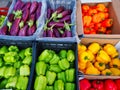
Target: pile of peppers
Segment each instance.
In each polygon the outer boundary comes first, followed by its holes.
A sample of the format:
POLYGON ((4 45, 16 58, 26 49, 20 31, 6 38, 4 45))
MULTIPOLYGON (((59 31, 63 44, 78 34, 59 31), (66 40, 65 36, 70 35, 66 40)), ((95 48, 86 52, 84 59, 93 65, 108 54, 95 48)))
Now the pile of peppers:
POLYGON ((102 80, 93 80, 83 79, 79 81, 80 90, 120 90, 120 84, 119 86, 120 80, 120 79, 116 79, 114 80, 110 79, 102 80))
POLYGON ((107 8, 104 4, 100 3, 99 4, 92 6, 86 5, 88 4, 83 4, 82 7, 82 14, 83 24, 84 30, 84 34, 110 34, 112 33, 111 28, 113 24, 113 20, 111 17, 110 19, 109 12, 108 6, 107 8))
POLYGON ((34 84, 34 90, 75 90, 75 69, 74 67, 75 55, 73 51, 74 50, 59 50, 61 51, 58 54, 54 52, 56 51, 46 49, 39 55, 38 60, 38 62, 36 64, 36 76, 34 84))
POLYGON ((27 90, 27 87, 30 74, 30 67, 32 60, 32 48, 30 47, 24 49, 20 49, 16 46, 10 45, 12 46, 2 46, 0 49, 0 89, 8 89, 27 90))

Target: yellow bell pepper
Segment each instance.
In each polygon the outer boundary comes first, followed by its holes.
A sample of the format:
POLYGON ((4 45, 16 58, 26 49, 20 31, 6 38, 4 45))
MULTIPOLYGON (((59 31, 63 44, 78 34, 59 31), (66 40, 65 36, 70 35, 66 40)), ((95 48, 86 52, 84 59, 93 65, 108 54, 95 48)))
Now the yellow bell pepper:
POLYGON ((111 44, 106 44, 103 48, 105 52, 109 55, 112 55, 117 52, 116 48, 111 44))
POLYGON ((105 64, 100 62, 95 62, 94 65, 99 71, 103 71, 105 68, 105 64))
POLYGON ((115 75, 116 76, 120 76, 120 70, 117 68, 110 68, 110 69, 114 76, 115 75))
POLYGON ((93 66, 93 63, 91 62, 87 62, 86 64, 86 68, 93 66))
POLYGON ((99 75, 100 73, 100 72, 97 68, 92 65, 91 65, 87 68, 86 69, 85 74, 95 75, 99 75))
POLYGON ((106 69, 102 71, 101 74, 104 75, 112 75, 112 71, 110 69, 106 69))
POLYGON ((115 67, 120 68, 120 62, 119 58, 115 58, 114 60, 113 58, 109 64, 110 67, 115 67))
POLYGON ((89 50, 86 51, 89 53, 90 57, 90 61, 95 61, 95 57, 93 53, 89 50))
POLYGON ((84 63, 88 63, 86 62, 91 61, 91 58, 88 52, 84 51, 85 52, 82 52, 78 58, 79 61, 84 63))
POLYGON ((97 55, 96 59, 98 62, 105 63, 106 64, 110 62, 111 60, 110 56, 103 50, 100 50, 98 54, 97 55))
POLYGON ((80 70, 84 70, 86 67, 86 63, 82 62, 78 62, 78 69, 80 70))
POLYGON ((90 44, 88 48, 88 50, 90 50, 93 54, 97 54, 98 52, 101 48, 102 47, 98 44, 100 43, 93 42, 95 43, 90 44))
POLYGON ((86 46, 82 44, 78 44, 78 55, 79 55, 83 52, 87 50, 87 47, 86 46))
POLYGON ((111 58, 117 58, 119 55, 119 53, 117 52, 113 54, 112 53, 111 58))

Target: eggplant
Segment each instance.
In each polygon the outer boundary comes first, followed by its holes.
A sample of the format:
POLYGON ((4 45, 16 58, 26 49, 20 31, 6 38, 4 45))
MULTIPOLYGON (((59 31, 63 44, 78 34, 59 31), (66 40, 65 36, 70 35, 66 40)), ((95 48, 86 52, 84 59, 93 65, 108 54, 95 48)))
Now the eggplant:
POLYGON ((32 2, 26 2, 23 8, 22 9, 23 12, 25 9, 30 9, 31 3, 32 2))
POLYGON ((38 6, 38 2, 37 1, 33 1, 30 7, 30 14, 36 13, 35 12, 38 6))
POLYGON ((29 16, 29 9, 26 8, 23 12, 22 19, 23 22, 25 23, 27 20, 29 16))
POLYGON ((59 33, 58 29, 54 28, 53 31, 53 32, 55 36, 56 37, 60 37, 60 31, 59 33))
POLYGON ((8 15, 8 19, 11 23, 14 19, 14 13, 13 15, 12 13, 8 15))
POLYGON ((71 15, 68 15, 64 17, 60 19, 59 18, 59 22, 64 22, 71 21, 71 15))
POLYGON ((56 25, 53 27, 58 28, 64 28, 64 23, 60 22, 56 22, 52 21, 48 23, 48 26, 51 27, 52 25, 56 25))
POLYGON ((32 14, 30 17, 28 22, 27 22, 29 27, 32 27, 34 25, 35 19, 35 14, 32 14))
POLYGON ((10 31, 10 35, 15 36, 18 34, 19 28, 19 24, 21 20, 20 18, 16 18, 11 27, 10 31))
POLYGON ((0 35, 6 35, 7 33, 8 28, 5 24, 0 30, 0 35))
POLYGON ((60 12, 64 11, 64 7, 62 6, 59 7, 54 11, 58 13, 56 14, 62 13, 60 12))
POLYGON ((26 36, 26 33, 28 29, 28 25, 26 24, 24 27, 19 30, 18 36, 26 36))
POLYGON ((29 29, 27 31, 27 36, 30 36, 34 34, 36 30, 36 25, 31 26, 33 27, 29 27, 29 29))
POLYGON ((41 13, 41 11, 42 3, 40 1, 38 4, 38 7, 36 11, 36 20, 40 17, 41 13))
POLYGON ((21 10, 24 5, 24 4, 21 0, 17 0, 17 1, 14 7, 14 11, 21 10))
POLYGON ((47 37, 53 37, 54 35, 53 36, 53 31, 51 30, 47 30, 47 37))
POLYGON ((69 30, 65 30, 66 37, 72 37, 72 32, 69 30))
POLYGON ((44 30, 43 33, 43 37, 47 37, 47 30, 44 30))
POLYGON ((47 11, 47 19, 50 19, 51 16, 53 12, 54 11, 50 8, 48 8, 47 11))
POLYGON ((57 15, 57 18, 62 18, 66 16, 67 15, 71 15, 71 10, 66 10, 62 12, 57 15))
POLYGON ((59 34, 60 32, 61 37, 66 37, 66 34, 63 30, 59 29, 58 28, 59 34))

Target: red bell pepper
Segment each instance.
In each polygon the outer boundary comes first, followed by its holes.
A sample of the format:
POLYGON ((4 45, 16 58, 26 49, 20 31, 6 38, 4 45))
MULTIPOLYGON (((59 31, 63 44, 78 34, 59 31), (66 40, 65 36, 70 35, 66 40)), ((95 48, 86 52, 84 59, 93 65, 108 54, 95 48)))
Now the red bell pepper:
POLYGON ((115 81, 116 87, 117 85, 117 90, 120 90, 120 79, 116 79, 115 81))
POLYGON ((105 34, 111 34, 113 32, 110 30, 106 30, 105 34))
POLYGON ((97 90, 95 88, 91 88, 88 90, 97 90))
POLYGON ((88 82, 90 81, 86 79, 82 79, 82 81, 81 79, 79 83, 80 87, 80 90, 89 90, 91 86, 90 82, 88 82))
POLYGON ((96 80, 92 81, 92 83, 93 88, 94 88, 98 90, 103 90, 104 89, 104 85, 103 81, 99 80, 96 80))
POLYGON ((113 19, 106 19, 102 22, 102 26, 105 27, 111 27, 113 24, 113 19))
POLYGON ((105 85, 104 89, 107 90, 117 90, 117 87, 114 81, 110 79, 109 79, 105 80, 104 84, 105 82, 104 87, 105 85))

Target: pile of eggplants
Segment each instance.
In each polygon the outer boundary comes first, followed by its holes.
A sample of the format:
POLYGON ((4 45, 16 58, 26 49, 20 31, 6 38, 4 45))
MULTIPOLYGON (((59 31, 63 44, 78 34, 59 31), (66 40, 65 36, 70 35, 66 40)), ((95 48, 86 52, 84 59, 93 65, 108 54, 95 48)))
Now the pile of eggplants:
POLYGON ((8 16, 7 24, 3 26, 0 30, 0 35, 4 35, 19 36, 30 36, 34 34, 36 30, 37 26, 37 21, 41 14, 41 10, 42 4, 43 3, 35 1, 31 2, 26 2, 26 3, 20 0, 17 0, 17 1, 13 9, 13 12, 10 14, 8 16))
POLYGON ((72 24, 71 23, 71 16, 72 10, 70 9, 65 9, 65 7, 61 6, 59 7, 55 10, 54 10, 50 8, 47 9, 47 17, 46 22, 43 29, 44 29, 43 33, 43 37, 57 37, 55 38, 64 37, 72 37, 72 33, 71 28, 72 24))

